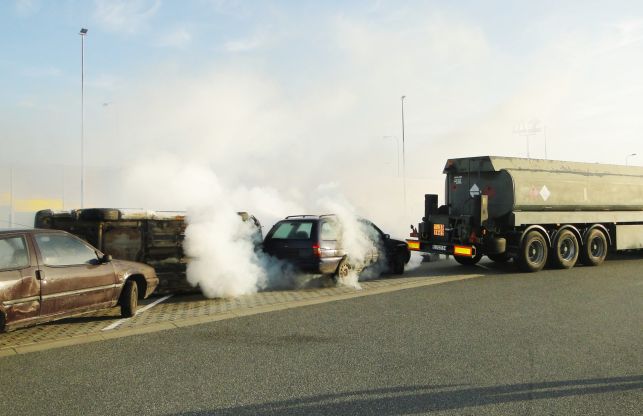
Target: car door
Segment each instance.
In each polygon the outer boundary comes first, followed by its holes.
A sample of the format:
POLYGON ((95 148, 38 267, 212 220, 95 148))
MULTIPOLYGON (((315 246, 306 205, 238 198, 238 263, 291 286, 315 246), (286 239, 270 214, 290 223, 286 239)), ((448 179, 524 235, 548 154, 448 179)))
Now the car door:
POLYGON ((1 306, 6 314, 7 323, 39 317, 40 312, 40 291, 39 282, 36 277, 37 263, 33 248, 27 234, 22 233, 0 235, 0 298, 1 306))
POLYGON ((382 253, 383 249, 384 237, 383 232, 376 226, 371 222, 365 219, 362 223, 364 228, 365 234, 372 244, 371 248, 368 254, 367 264, 377 263, 384 253, 382 253))
POLYGON ((53 315, 85 309, 104 307, 110 305, 116 285, 116 275, 112 263, 104 263, 99 260, 99 252, 81 239, 66 233, 44 233, 34 233, 34 240, 40 254, 39 261, 42 300, 41 309, 41 315, 53 315))

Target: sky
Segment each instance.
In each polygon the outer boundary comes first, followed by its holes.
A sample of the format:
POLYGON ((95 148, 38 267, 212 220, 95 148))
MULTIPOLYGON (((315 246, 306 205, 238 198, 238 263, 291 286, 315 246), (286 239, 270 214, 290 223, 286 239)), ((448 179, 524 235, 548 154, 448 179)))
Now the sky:
POLYGON ((70 1, 7 0, 0 3, 0 219, 7 217, 8 206, 26 215, 36 207, 78 208, 80 203, 81 71, 81 27, 89 29, 84 44, 84 94, 85 206, 113 206, 184 210, 196 199, 182 192, 209 192, 204 187, 217 186, 239 197, 240 210, 265 211, 275 217, 294 214, 287 209, 312 209, 315 195, 331 191, 350 200, 358 212, 401 232, 421 219, 424 193, 443 193, 443 167, 448 158, 484 155, 512 156, 633 165, 643 164, 643 116, 643 3, 635 1, 360 1, 122 0, 70 1), (401 97, 405 96, 403 141, 401 97), (520 129, 536 131, 529 138, 519 133, 520 129))

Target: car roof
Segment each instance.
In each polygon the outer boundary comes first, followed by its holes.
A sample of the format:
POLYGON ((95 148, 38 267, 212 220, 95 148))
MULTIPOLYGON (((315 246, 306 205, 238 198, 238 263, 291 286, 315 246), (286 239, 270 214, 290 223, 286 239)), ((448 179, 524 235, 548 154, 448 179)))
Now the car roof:
POLYGON ((26 228, 0 228, 0 234, 26 233, 32 233, 36 232, 43 233, 41 232, 58 233, 66 233, 65 231, 53 229, 26 228))
POLYGON ((30 231, 33 229, 23 228, 0 228, 0 233, 6 233, 23 232, 30 231))
POLYGON ((335 214, 331 214, 315 215, 301 214, 303 215, 294 215, 288 216, 284 219, 287 220, 317 220, 330 217, 331 218, 335 218, 336 216, 335 214))

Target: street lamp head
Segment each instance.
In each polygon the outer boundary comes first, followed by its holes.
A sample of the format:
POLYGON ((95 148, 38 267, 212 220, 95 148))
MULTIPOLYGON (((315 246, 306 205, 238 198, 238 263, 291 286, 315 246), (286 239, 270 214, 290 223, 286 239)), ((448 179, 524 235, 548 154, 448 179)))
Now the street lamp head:
POLYGON ((404 94, 402 97, 401 95, 401 99, 403 102, 406 97, 404 94))
POLYGON ((87 34, 88 30, 89 29, 83 28, 81 28, 79 33, 81 36, 85 36, 87 34))

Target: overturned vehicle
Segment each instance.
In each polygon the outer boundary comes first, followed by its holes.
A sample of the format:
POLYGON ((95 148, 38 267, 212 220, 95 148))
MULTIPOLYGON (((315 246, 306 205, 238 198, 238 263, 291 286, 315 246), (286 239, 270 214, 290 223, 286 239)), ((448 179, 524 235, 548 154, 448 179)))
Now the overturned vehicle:
MULTIPOLYGON (((181 211, 158 211, 106 208, 92 208, 66 211, 43 210, 36 212, 35 221, 35 228, 65 230, 85 240, 103 252, 116 258, 146 263, 154 268, 159 279, 159 284, 155 293, 185 293, 199 291, 187 281, 186 272, 188 259, 184 252, 183 244, 187 225, 186 213, 181 211)), ((240 219, 249 223, 255 228, 258 240, 261 241, 261 225, 255 217, 245 212, 238 212, 240 219)))

